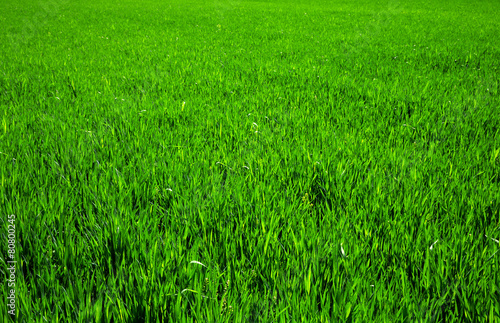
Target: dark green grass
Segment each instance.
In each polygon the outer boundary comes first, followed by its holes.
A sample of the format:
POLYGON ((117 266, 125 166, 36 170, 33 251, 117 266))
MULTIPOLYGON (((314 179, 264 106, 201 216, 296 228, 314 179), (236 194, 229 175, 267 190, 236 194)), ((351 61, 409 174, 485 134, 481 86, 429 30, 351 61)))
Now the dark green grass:
MULTIPOLYGON (((288 1, 88 2, 84 4, 57 0, 53 2, 2 1, 0 41, 0 214, 2 228, 8 229, 7 215, 16 214, 16 321, 124 322, 165 320, 210 322, 377 321, 435 321, 500 321, 499 243, 500 235, 500 125, 498 3, 494 1, 384 2, 288 1)), ((0 295, 1 319, 14 319, 7 314, 8 287, 3 286, 0 295)), ((7 242, 0 245, 1 275, 6 277, 7 242)))

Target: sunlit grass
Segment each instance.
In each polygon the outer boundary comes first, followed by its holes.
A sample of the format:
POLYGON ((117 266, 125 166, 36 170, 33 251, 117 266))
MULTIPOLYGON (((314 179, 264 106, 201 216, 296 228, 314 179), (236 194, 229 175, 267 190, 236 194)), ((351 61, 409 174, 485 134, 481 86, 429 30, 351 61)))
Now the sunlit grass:
MULTIPOLYGON (((419 2, 266 1, 115 2, 97 1, 78 3, 56 0, 51 7, 24 1, 3 1, 1 5, 0 58, 0 218, 7 229, 7 214, 16 214, 18 272, 16 285, 18 321, 124 322, 137 321, 257 322, 428 321, 496 321, 500 319, 499 216, 500 121, 498 3, 491 1, 419 2)), ((4 263, 8 245, 0 245, 0 257, 4 263)), ((7 299, 8 288, 2 288, 0 304, 7 299)))

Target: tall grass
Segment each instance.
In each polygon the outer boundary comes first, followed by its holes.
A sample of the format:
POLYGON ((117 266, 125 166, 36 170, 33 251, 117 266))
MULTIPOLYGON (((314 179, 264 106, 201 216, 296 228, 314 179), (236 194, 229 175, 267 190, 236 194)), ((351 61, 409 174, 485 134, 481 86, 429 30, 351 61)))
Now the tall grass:
MULTIPOLYGON (((0 291, 0 307, 4 321, 130 322, 181 321, 337 322, 342 321, 500 321, 499 201, 500 135, 498 5, 496 1, 375 2, 370 0, 346 1, 145 1, 33 2, 22 0, 0 3, 0 173, 0 216, 2 228, 8 229, 7 215, 16 214, 16 317, 7 314, 7 285, 0 291)), ((6 263, 7 243, 0 244, 0 261, 6 263)))

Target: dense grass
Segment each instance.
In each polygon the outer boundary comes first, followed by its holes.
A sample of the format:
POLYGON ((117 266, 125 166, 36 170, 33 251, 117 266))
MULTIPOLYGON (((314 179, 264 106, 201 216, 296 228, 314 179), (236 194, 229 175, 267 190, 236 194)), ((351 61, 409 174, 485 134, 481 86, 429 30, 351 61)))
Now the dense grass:
MULTIPOLYGON (((91 321, 118 322, 167 320, 209 322, 376 321, 500 321, 500 213, 500 112, 499 79, 500 45, 497 1, 293 1, 132 1, 40 2, 3 0, 0 6, 0 212, 2 241, 7 240, 7 215, 16 214, 17 318, 19 322, 91 321)), ((6 308, 7 284, 0 292, 1 318, 13 320, 6 308)), ((9 275, 4 269, 8 243, 0 244, 1 277, 9 275)))

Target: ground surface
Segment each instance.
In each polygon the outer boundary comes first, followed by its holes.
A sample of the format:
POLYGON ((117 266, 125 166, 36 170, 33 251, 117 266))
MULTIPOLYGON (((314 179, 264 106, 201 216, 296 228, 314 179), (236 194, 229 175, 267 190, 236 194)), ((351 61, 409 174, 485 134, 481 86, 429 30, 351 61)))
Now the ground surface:
MULTIPOLYGON (((169 320, 206 322, 381 321, 496 321, 500 319, 499 247, 500 111, 499 80, 500 42, 499 1, 137 1, 2 1, 0 5, 0 202, 2 276, 14 283, 16 321, 117 322, 169 320), (14 281, 8 270, 11 254, 17 259, 14 281)), ((5 284, 0 290, 1 317, 13 320, 7 311, 12 288, 5 284)))

